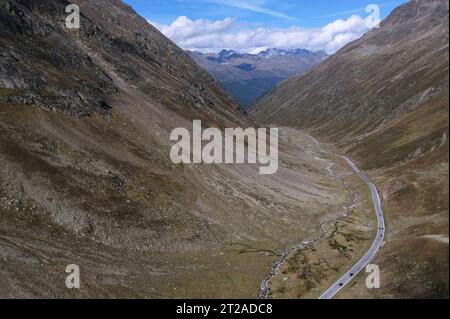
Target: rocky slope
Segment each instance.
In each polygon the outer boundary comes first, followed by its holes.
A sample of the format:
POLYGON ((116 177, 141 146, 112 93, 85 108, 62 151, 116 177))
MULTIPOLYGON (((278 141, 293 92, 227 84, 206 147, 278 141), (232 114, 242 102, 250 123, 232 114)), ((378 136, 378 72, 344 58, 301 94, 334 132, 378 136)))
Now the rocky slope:
POLYGON ((307 130, 324 141, 334 144, 354 158, 366 169, 379 186, 383 196, 389 231, 386 245, 375 262, 380 265, 384 282, 383 289, 367 291, 362 277, 341 296, 412 297, 448 297, 448 136, 449 132, 448 75, 449 52, 448 13, 448 0, 414 0, 398 8, 381 24, 381 28, 372 30, 358 40, 351 43, 306 74, 284 82, 253 108, 251 112, 255 118, 266 123, 296 127, 307 130))
POLYGON ((323 60, 328 56, 325 51, 312 52, 302 49, 293 49, 289 50, 275 49, 268 49, 257 54, 242 54, 232 51, 224 50, 216 54, 203 54, 199 52, 189 52, 192 58, 217 79, 237 102, 244 107, 247 108, 254 104, 257 100, 274 88, 280 82, 290 77, 304 73, 323 60))
POLYGON ((64 24, 68 0, 0 0, 0 193, 0 297, 84 297, 259 297, 260 284, 278 258, 277 254, 295 244, 318 235, 321 218, 333 218, 348 201, 348 191, 340 184, 326 175, 325 163, 315 160, 312 154, 305 152, 289 134, 281 132, 280 151, 280 169, 275 176, 261 176, 256 165, 174 165, 170 160, 170 132, 177 127, 191 128, 193 119, 201 119, 204 125, 221 128, 252 125, 242 111, 211 77, 185 53, 119 0, 75 0, 81 10, 81 29, 67 30, 64 24), (81 269, 81 290, 70 290, 65 287, 66 267, 77 263, 81 269))
POLYGON ((79 116, 89 115, 97 110, 108 109, 104 98, 114 94, 117 89, 110 74, 100 67, 95 59, 101 59, 125 79, 135 81, 140 91, 156 97, 162 101, 170 95, 174 96, 179 104, 188 103, 195 106, 194 111, 209 109, 220 114, 230 112, 225 116, 231 119, 236 117, 237 112, 233 113, 233 103, 205 72, 194 65, 188 55, 180 50, 143 19, 137 16, 131 8, 118 2, 108 5, 103 2, 77 1, 83 8, 80 30, 70 30, 65 27, 64 22, 67 15, 65 9, 69 2, 65 1, 11 1, 1 0, 0 25, 2 30, 1 45, 1 87, 11 92, 3 92, 3 100, 15 103, 30 104, 79 116))

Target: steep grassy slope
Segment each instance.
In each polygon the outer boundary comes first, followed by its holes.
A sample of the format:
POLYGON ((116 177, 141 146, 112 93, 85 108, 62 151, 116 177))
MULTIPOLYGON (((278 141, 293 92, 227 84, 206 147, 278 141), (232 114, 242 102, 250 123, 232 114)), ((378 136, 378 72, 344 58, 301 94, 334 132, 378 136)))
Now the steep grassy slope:
POLYGON ((267 123, 292 126, 305 129, 349 154, 366 170, 380 188, 388 225, 388 235, 386 244, 375 262, 380 265, 383 278, 382 289, 370 291, 365 288, 364 278, 358 278, 354 286, 343 293, 343 297, 373 296, 378 297, 448 297, 448 183, 449 179, 448 162, 449 111, 448 96, 448 2, 415 0, 399 7, 382 23, 381 28, 372 30, 360 39, 349 44, 306 75, 284 82, 255 107, 252 112, 257 119, 267 123))
POLYGON ((398 8, 381 24, 381 28, 372 30, 360 39, 349 44, 305 75, 290 80, 283 83, 252 109, 254 116, 267 122, 314 129, 322 136, 342 140, 348 135, 350 139, 359 134, 365 134, 400 114, 414 109, 442 92, 448 91, 448 5, 446 1, 414 1, 398 8))
POLYGON ((413 111, 399 117, 361 141, 349 147, 348 151, 364 165, 380 188, 389 225, 388 239, 381 255, 376 261, 382 267, 385 290, 367 292, 362 278, 351 290, 344 293, 342 297, 371 296, 375 297, 440 298, 448 296, 448 277, 449 261, 448 248, 449 195, 448 97, 448 92, 444 92, 413 111))

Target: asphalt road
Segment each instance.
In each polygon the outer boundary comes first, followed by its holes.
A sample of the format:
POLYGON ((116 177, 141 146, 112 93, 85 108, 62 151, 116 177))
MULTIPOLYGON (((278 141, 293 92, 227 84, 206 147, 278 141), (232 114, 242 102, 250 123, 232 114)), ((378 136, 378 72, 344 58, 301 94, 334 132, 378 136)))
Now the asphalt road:
POLYGON ((367 265, 371 262, 382 247, 385 237, 385 223, 382 210, 380 197, 377 189, 373 182, 362 172, 358 168, 351 160, 344 156, 341 156, 364 181, 370 188, 378 224, 377 233, 376 237, 371 247, 365 255, 343 276, 325 292, 320 297, 320 299, 331 299, 340 291, 359 273, 364 270, 367 265))
MULTIPOLYGON (((331 299, 348 284, 349 284, 354 277, 365 269, 367 265, 371 262, 382 247, 385 237, 385 223, 381 204, 381 200, 377 189, 374 183, 348 158, 344 156, 337 155, 344 159, 357 174, 370 188, 378 225, 377 228, 377 235, 371 247, 365 255, 336 282, 319 297, 319 299, 331 299)), ((332 154, 323 150, 319 142, 314 138, 308 135, 317 145, 322 153, 332 154)))

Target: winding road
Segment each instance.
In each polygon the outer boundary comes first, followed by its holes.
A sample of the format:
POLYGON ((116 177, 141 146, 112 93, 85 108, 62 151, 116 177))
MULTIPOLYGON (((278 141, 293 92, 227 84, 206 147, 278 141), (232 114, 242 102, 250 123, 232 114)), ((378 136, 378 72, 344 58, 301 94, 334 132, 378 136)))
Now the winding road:
POLYGON ((323 150, 320 143, 314 138, 306 134, 304 134, 314 141, 317 146, 322 153, 337 156, 345 160, 356 173, 370 188, 378 225, 376 237, 371 247, 365 255, 336 282, 319 297, 319 299, 332 299, 339 292, 358 274, 365 269, 365 268, 375 257, 383 245, 385 237, 385 223, 379 193, 374 183, 347 157, 335 154, 333 154, 323 150))
MULTIPOLYGON (((381 200, 377 189, 374 183, 347 157, 325 151, 318 140, 308 134, 302 133, 314 142, 321 153, 326 155, 338 157, 346 161, 355 173, 369 186, 376 214, 378 224, 376 237, 371 247, 361 259, 353 266, 337 281, 320 296, 319 299, 332 299, 339 292, 369 264, 375 257, 383 245, 385 237, 385 223, 381 204, 381 200)), ((290 248, 283 253, 279 261, 273 265, 271 273, 264 280, 261 284, 260 299, 267 299, 269 296, 269 286, 271 281, 279 272, 283 264, 285 264, 290 254, 296 251, 303 249, 316 243, 326 238, 327 234, 324 227, 327 224, 341 218, 339 218, 320 222, 320 234, 316 239, 308 240, 298 245, 290 248)), ((343 216, 347 218, 350 208, 355 206, 356 202, 356 198, 354 193, 349 187, 346 181, 342 181, 352 194, 353 199, 351 204, 343 209, 347 212, 343 216)), ((334 177, 331 168, 332 164, 330 164, 326 168, 329 176, 334 177)), ((323 160, 318 158, 318 160, 323 160)))

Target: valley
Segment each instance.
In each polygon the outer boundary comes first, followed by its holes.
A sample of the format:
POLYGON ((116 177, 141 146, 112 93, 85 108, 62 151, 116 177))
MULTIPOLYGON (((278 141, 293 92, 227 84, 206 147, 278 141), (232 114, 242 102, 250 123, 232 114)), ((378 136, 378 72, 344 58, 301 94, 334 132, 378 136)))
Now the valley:
POLYGON ((273 48, 264 50, 256 54, 240 53, 230 50, 223 50, 216 54, 212 53, 188 52, 193 59, 213 76, 242 107, 247 108, 251 106, 259 99, 269 92, 281 82, 293 76, 305 73, 328 57, 327 53, 323 51, 312 52, 305 49, 294 49, 286 50, 273 48))
POLYGON ((320 221, 340 214, 350 195, 342 184, 328 176, 325 162, 316 160, 305 144, 288 131, 280 132, 278 173, 272 176, 259 175, 259 165, 194 165, 174 164, 170 158, 170 132, 177 127, 192 128, 192 120, 201 120, 206 127, 251 127, 256 126, 215 82, 184 53, 121 1, 76 1, 84 13, 81 30, 68 33, 57 22, 65 12, 64 0, 30 2, 9 0, 0 7, 1 20, 2 76, 8 80, 13 73, 14 81, 1 91, 0 104, 0 266, 1 298, 258 298, 260 285, 283 250, 320 233, 320 221), (70 290, 65 287, 66 267, 69 263, 80 266, 81 286, 80 290, 70 290), (111 16, 128 22, 125 28, 111 16), (104 83, 99 88, 90 83, 104 83), (51 52, 54 59, 46 59, 51 52))
MULTIPOLYGON (((448 0, 413 0, 396 8, 380 25, 328 56, 325 52, 296 49, 267 49, 255 54, 224 50, 216 54, 186 51, 175 44, 128 5, 119 0, 74 0, 81 10, 80 29, 65 28, 67 0, 0 0, 0 298, 179 298, 280 299, 341 298, 448 298, 449 212, 448 0), (380 289, 368 289, 364 268, 370 261, 381 268, 380 289), (67 264, 80 267, 81 289, 66 288, 67 264), (257 159, 251 144, 266 153, 257 159), (227 130, 235 136, 226 147, 227 130), (267 137, 256 144, 256 133, 267 137)), ((209 308, 182 308, 183 312, 207 313, 209 308)), ((196 25, 210 22, 185 18, 177 21, 196 25)), ((234 19, 226 19, 214 26, 220 30, 234 19)))

